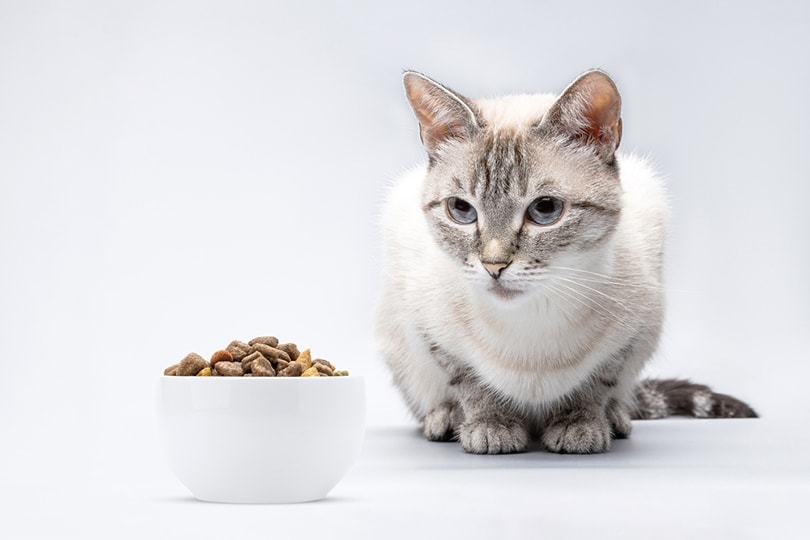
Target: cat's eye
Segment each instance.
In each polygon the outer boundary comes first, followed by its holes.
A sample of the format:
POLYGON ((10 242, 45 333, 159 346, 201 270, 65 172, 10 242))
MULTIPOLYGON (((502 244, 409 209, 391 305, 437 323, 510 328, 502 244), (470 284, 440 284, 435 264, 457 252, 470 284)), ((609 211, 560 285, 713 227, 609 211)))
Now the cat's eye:
POLYGON ((460 224, 469 224, 474 223, 477 219, 477 213, 474 207, 468 202, 462 199, 455 197, 451 197, 446 200, 446 206, 448 215, 456 222, 460 224))
POLYGON ((563 201, 555 197, 546 196, 536 199, 528 206, 526 214, 529 220, 538 225, 547 226, 556 223, 561 217, 564 206, 563 201))

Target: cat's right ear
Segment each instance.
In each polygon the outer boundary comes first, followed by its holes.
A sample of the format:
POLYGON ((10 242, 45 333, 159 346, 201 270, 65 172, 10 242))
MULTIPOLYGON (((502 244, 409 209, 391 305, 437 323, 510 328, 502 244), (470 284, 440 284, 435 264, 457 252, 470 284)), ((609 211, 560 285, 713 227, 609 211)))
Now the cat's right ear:
POLYGON ((442 145, 452 140, 463 140, 472 136, 479 129, 479 124, 471 104, 462 96, 417 72, 407 70, 402 77, 407 97, 419 122, 421 139, 431 159, 435 159, 438 151, 442 145))

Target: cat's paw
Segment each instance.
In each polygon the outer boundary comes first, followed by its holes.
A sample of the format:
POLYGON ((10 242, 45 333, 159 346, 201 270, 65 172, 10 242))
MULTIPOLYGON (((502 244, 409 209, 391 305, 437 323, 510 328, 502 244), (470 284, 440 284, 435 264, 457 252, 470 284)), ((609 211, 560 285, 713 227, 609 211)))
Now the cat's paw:
POLYGON ((625 406, 616 400, 611 399, 606 408, 606 412, 611 428, 612 436, 619 439, 629 437, 632 430, 631 418, 625 406))
POLYGON ((487 418, 466 422, 461 425, 459 431, 459 440, 464 450, 469 453, 482 454, 501 454, 526 452, 529 441, 529 436, 525 427, 513 419, 487 418))
POLYGON ((426 439, 433 441, 449 441, 454 439, 456 435, 456 430, 460 421, 460 415, 459 408, 451 404, 445 403, 431 410, 425 417, 423 421, 423 433, 426 439))
POLYGON ((542 437, 543 444, 547 450, 557 453, 586 454, 607 452, 610 448, 611 442, 611 427, 607 418, 589 417, 579 415, 568 419, 561 419, 553 422, 544 429, 542 437))

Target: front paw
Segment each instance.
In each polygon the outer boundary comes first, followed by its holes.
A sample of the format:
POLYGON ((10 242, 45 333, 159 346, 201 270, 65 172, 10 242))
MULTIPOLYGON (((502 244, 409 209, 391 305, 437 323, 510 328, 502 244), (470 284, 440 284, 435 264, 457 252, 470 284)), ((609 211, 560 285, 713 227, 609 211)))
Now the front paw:
POLYGON ((611 430, 610 425, 606 418, 578 415, 556 420, 546 427, 542 436, 542 441, 546 449, 552 452, 559 453, 586 454, 607 452, 610 448, 611 440, 611 430))
POLYGON ((469 453, 482 454, 501 454, 525 452, 528 446, 529 436, 525 427, 520 423, 514 420, 498 418, 485 418, 466 422, 461 425, 459 431, 459 440, 464 450, 469 453))
POLYGON ((632 430, 632 425, 631 418, 625 406, 615 399, 611 399, 606 408, 606 412, 611 428, 613 438, 618 438, 620 439, 629 437, 632 430))
POLYGON ((423 421, 423 433, 426 439, 433 441, 451 441, 455 436, 455 432, 461 421, 460 416, 460 409, 452 403, 444 403, 431 410, 425 417, 423 421))

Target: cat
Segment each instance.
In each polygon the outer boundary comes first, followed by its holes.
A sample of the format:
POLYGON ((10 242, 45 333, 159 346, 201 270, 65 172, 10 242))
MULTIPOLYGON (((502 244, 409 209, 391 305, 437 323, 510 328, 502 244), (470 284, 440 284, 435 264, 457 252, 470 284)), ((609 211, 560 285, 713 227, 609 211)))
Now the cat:
POLYGON ((559 95, 516 95, 493 100, 471 100, 414 70, 403 73, 405 93, 417 119, 428 163, 403 176, 392 189, 382 214, 383 266, 381 292, 375 316, 375 338, 397 387, 428 440, 458 440, 466 452, 484 454, 524 452, 535 438, 550 452, 587 454, 609 451, 612 439, 630 436, 632 419, 684 414, 702 417, 754 417, 756 412, 741 401, 684 380, 638 381, 639 372, 657 348, 664 315, 663 257, 668 208, 663 180, 643 159, 617 152, 622 135, 621 98, 614 81, 600 69, 583 73, 559 95))

